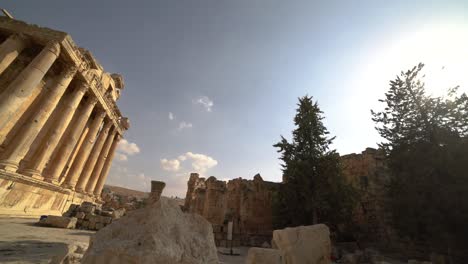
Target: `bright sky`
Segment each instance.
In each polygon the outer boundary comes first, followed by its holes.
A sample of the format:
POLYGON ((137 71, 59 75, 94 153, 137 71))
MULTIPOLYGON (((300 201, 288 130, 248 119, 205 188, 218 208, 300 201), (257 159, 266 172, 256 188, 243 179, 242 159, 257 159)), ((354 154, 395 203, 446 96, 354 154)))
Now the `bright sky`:
POLYGON ((279 155, 272 146, 283 135, 289 138, 298 97, 308 94, 314 96, 325 113, 325 122, 331 134, 337 136, 333 147, 343 154, 362 151, 367 147, 375 147, 379 139, 371 120, 370 109, 378 107, 377 99, 383 98, 389 81, 400 72, 422 62, 426 64, 427 85, 432 93, 439 94, 445 89, 459 84, 463 91, 468 91, 468 1, 374 1, 295 1, 271 0, 123 1, 66 1, 53 0, 33 1, 3 1, 2 5, 18 19, 70 33, 77 44, 91 51, 107 71, 124 74, 126 86, 118 105, 131 122, 131 127, 119 149, 107 183, 149 192, 150 179, 166 181, 167 186, 163 194, 185 196, 186 182, 190 172, 197 171, 206 176, 215 176, 220 179, 249 178, 259 172, 265 180, 281 181, 279 155))

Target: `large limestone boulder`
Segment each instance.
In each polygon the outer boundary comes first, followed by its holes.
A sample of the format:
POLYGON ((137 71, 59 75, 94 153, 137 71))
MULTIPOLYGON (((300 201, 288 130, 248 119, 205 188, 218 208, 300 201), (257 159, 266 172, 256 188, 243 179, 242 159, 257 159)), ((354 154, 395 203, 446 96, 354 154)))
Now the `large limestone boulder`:
POLYGON ((152 264, 157 263, 171 264, 175 263, 186 264, 205 264, 218 263, 218 259, 211 224, 199 215, 183 213, 176 201, 162 197, 159 201, 142 209, 132 211, 123 217, 97 232, 91 239, 90 245, 82 260, 83 264, 107 263, 112 264, 127 263, 152 264))
POLYGON ((317 225, 296 227, 292 228, 288 228, 280 230, 275 230, 273 233, 273 248, 279 249, 283 258, 283 263, 288 264, 327 264, 331 263, 330 257, 331 253, 331 248, 330 233, 328 227, 322 223, 317 225))
POLYGON ((266 248, 257 248, 253 247, 249 249, 246 261, 246 264, 282 264, 282 258, 280 254, 280 251, 276 249, 266 248))

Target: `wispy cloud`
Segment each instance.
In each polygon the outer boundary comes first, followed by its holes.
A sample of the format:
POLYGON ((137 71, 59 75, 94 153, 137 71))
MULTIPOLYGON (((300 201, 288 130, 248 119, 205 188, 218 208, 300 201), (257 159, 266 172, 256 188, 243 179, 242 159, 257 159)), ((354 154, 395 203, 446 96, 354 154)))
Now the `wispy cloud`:
POLYGON ((117 150, 116 156, 117 160, 122 161, 126 161, 128 160, 128 156, 132 156, 137 154, 140 153, 140 149, 136 143, 131 143, 124 139, 120 141, 118 145, 117 150))
POLYGON ((174 120, 175 118, 174 114, 171 112, 169 112, 168 116, 169 120, 174 120))
POLYGON ((116 153, 116 159, 120 161, 126 161, 128 160, 128 156, 124 154, 120 153, 116 153))
POLYGON ((201 174, 203 174, 209 169, 217 165, 218 163, 215 159, 209 156, 203 154, 188 152, 183 155, 179 156, 179 159, 185 160, 189 160, 193 169, 201 174))
POLYGON ((179 160, 175 159, 169 159, 163 158, 165 159, 161 159, 160 162, 162 169, 168 171, 178 171, 180 168, 180 164, 179 160))
POLYGON ((179 131, 187 128, 191 128, 193 127, 192 123, 187 122, 183 121, 179 123, 178 131, 179 129, 179 131))
POLYGON ((163 170, 176 172, 184 169, 188 171, 189 170, 193 170, 200 173, 200 174, 204 174, 207 170, 217 165, 219 163, 215 159, 207 155, 198 153, 187 152, 181 155, 176 159, 169 159, 165 158, 160 160, 161 166, 163 170), (183 168, 182 165, 183 162, 187 162, 190 164, 190 168, 183 168))
POLYGON ((214 103, 211 99, 206 96, 201 96, 192 100, 193 103, 196 104, 203 106, 207 112, 211 112, 213 107, 214 103))

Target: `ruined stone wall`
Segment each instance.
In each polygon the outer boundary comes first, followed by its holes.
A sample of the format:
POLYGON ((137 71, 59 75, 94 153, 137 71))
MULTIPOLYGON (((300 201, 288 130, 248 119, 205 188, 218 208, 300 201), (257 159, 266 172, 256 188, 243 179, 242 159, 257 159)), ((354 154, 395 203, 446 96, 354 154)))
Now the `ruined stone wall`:
POLYGON ((258 173, 253 180, 248 180, 240 178, 234 179, 227 182, 217 180, 215 177, 206 178, 199 178, 198 174, 192 173, 189 179, 187 193, 185 201, 185 208, 188 212, 197 213, 203 216, 213 224, 213 228, 217 245, 224 246, 229 245, 227 242, 227 225, 229 221, 233 221, 233 244, 236 246, 242 245, 253 246, 259 246, 266 242, 270 243, 273 229, 272 226, 272 199, 273 193, 279 188, 279 183, 265 182, 258 173))
POLYGON ((384 154, 382 151, 371 148, 367 148, 362 153, 345 155, 341 157, 341 161, 344 175, 360 192, 360 198, 358 206, 355 212, 355 220, 361 229, 360 235, 362 240, 369 241, 389 241, 390 231, 387 224, 388 220, 388 214, 383 210, 384 184, 388 177, 384 154))

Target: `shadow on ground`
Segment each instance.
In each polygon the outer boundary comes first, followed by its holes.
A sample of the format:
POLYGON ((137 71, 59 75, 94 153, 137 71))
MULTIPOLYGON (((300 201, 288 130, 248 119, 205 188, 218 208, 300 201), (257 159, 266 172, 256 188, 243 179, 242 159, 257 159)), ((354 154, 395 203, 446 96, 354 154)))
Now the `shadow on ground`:
POLYGON ((58 254, 67 250, 67 246, 65 243, 57 242, 45 242, 38 240, 19 240, 17 241, 6 242, 4 241, 0 241, 0 263, 9 263, 13 262, 30 263, 48 263, 52 256, 58 254))

